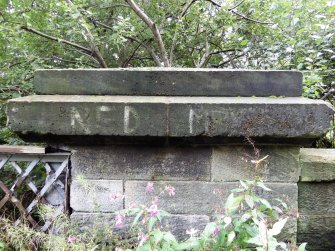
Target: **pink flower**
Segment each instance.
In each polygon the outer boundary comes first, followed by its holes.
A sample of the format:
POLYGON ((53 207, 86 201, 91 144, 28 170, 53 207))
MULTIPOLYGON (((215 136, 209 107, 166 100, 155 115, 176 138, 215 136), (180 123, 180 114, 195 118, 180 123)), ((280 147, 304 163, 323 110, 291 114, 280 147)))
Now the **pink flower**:
POLYGON ((174 196, 175 194, 175 188, 169 185, 165 187, 165 191, 168 192, 169 196, 174 196))
POLYGON ((139 242, 138 246, 140 246, 138 247, 142 246, 145 242, 146 241, 149 239, 148 236, 142 233, 141 233, 138 238, 139 242))
POLYGON ((217 236, 221 231, 221 227, 220 226, 216 226, 214 229, 213 234, 213 236, 217 236))
POLYGON ((68 236, 67 242, 73 244, 71 243, 75 243, 76 239, 76 237, 69 235, 71 236, 68 236))
POLYGON ((135 202, 131 202, 128 207, 128 209, 132 209, 136 207, 136 203, 135 202))
POLYGON ((154 191, 153 183, 152 182, 148 182, 146 188, 146 192, 150 193, 154 191))
POLYGON ((125 217, 121 214, 117 214, 115 218, 115 227, 118 228, 122 228, 124 225, 125 221, 125 217))
POLYGON ((154 205, 157 205, 159 201, 159 197, 157 196, 155 196, 152 201, 153 206, 154 205))
POLYGON ((158 215, 158 208, 156 204, 153 204, 149 209, 150 217, 154 217, 158 215))
POLYGON ((111 194, 110 197, 109 196, 111 202, 113 202, 119 198, 119 195, 117 194, 111 194))

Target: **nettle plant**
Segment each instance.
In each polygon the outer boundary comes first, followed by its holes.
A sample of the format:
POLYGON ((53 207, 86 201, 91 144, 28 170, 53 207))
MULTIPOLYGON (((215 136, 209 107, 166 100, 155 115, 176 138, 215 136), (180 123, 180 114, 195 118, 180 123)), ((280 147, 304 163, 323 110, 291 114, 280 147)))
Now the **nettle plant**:
MULTIPOLYGON (((301 244, 299 247, 289 243, 279 242, 276 238, 281 232, 289 217, 292 216, 286 203, 279 199, 276 199, 276 205, 271 205, 266 199, 262 198, 258 195, 262 190, 272 191, 259 180, 253 181, 240 181, 241 186, 233 190, 225 202, 225 214, 217 215, 215 221, 208 224, 202 232, 193 228, 185 232, 191 237, 185 241, 179 242, 171 232, 163 231, 161 226, 162 218, 171 215, 159 207, 159 198, 163 193, 167 193, 171 196, 175 196, 175 189, 171 186, 167 186, 163 189, 161 189, 159 194, 155 196, 153 183, 148 182, 146 189, 146 193, 152 193, 153 197, 150 205, 143 205, 139 206, 131 205, 128 209, 120 211, 115 215, 115 228, 124 228, 127 216, 134 218, 131 228, 136 228, 138 232, 138 240, 135 250, 139 251, 150 250, 248 250, 257 250, 261 251, 282 250, 296 250, 301 251, 305 250, 306 243, 301 244)), ((110 200, 114 201, 122 197, 122 195, 112 195, 110 200)))

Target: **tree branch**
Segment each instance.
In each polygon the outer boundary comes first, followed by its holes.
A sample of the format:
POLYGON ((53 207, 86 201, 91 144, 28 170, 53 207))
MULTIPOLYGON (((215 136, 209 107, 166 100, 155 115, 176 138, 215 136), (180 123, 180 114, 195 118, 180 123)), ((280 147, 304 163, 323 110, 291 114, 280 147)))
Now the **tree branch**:
POLYGON ((209 52, 209 46, 207 33, 206 32, 205 43, 205 53, 201 59, 198 65, 197 64, 197 68, 199 68, 203 67, 208 58, 210 53, 209 52))
MULTIPOLYGON (((176 46, 178 34, 178 28, 176 28, 173 39, 172 44, 170 50, 170 64, 172 65, 173 60, 174 52, 176 46)), ((177 25, 186 14, 189 9, 193 3, 194 3, 198 0, 190 0, 185 6, 183 9, 183 10, 179 16, 178 15, 177 23, 177 25)))
POLYGON ((186 14, 188 10, 191 6, 191 5, 197 1, 198 0, 190 0, 185 6, 185 7, 182 12, 180 16, 180 18, 184 17, 186 14))
POLYGON ((205 64, 205 67, 208 63, 210 59, 213 55, 215 55, 228 52, 236 51, 239 49, 225 49, 227 50, 222 50, 216 51, 209 53, 203 63, 204 66, 205 64))
MULTIPOLYGON (((152 48, 151 48, 145 43, 136 38, 127 36, 124 36, 125 38, 136 42, 145 48, 148 52, 152 58, 155 62, 157 66, 161 66, 161 62, 156 54, 153 50, 152 48)), ((91 21, 95 24, 97 24, 107 29, 114 31, 114 29, 110 26, 103 23, 95 19, 91 21)), ((129 7, 128 5, 127 7, 129 7)))
MULTIPOLYGON (((84 35, 84 38, 88 43, 90 47, 94 57, 98 60, 99 63, 102 68, 108 68, 108 67, 97 45, 96 45, 94 37, 87 26, 88 25, 82 24, 84 23, 79 22, 80 26, 83 28, 84 32, 83 37, 84 35)), ((85 22, 85 18, 82 15, 80 11, 76 9, 75 11, 78 13, 78 19, 81 19, 82 22, 85 22)), ((72 2, 71 0, 65 0, 70 8, 76 8, 72 2)))
POLYGON ((170 65, 170 61, 169 63, 168 57, 162 38, 158 29, 156 25, 146 14, 143 10, 141 10, 139 6, 132 0, 125 0, 133 10, 142 20, 150 29, 152 31, 154 38, 156 41, 158 45, 159 50, 162 58, 163 63, 165 67, 169 67, 170 65))
POLYGON ((137 43, 145 48, 148 52, 152 58, 155 62, 157 66, 161 66, 162 65, 161 62, 156 54, 153 50, 153 49, 149 47, 146 43, 139 40, 138 39, 133 37, 125 36, 125 38, 129 39, 129 40, 137 42, 137 43))
MULTIPOLYGON (((264 24, 271 25, 275 23, 267 22, 263 22, 252 19, 241 14, 233 10, 241 4, 243 3, 243 1, 241 2, 232 8, 228 9, 228 11, 229 11, 245 20, 252 22, 254 22, 260 24, 264 24)), ((219 8, 221 7, 221 5, 212 0, 205 0, 211 3, 215 6, 219 8)))
POLYGON ((245 56, 245 54, 240 54, 242 55, 236 55, 235 57, 231 58, 228 60, 221 63, 217 65, 212 65, 213 67, 218 68, 219 68, 228 63, 238 58, 245 56))
POLYGON ((25 26, 21 26, 21 30, 22 29, 31 33, 33 33, 40 36, 50 40, 57 41, 57 42, 65 44, 73 47, 82 51, 91 56, 92 56, 92 51, 88 48, 82 46, 72 42, 59 38, 48 35, 33 28, 25 26))
POLYGON ((245 0, 243 0, 241 1, 237 4, 231 8, 227 9, 230 11, 235 9, 242 4, 245 0))
POLYGON ((256 23, 261 24, 271 25, 275 23, 268 22, 264 22, 255 20, 245 16, 241 14, 236 12, 237 11, 231 10, 232 13, 242 18, 243 19, 247 20, 248 21, 256 23))
POLYGON ((138 44, 128 59, 127 59, 122 63, 122 67, 127 67, 127 66, 131 60, 135 55, 137 51, 141 45, 142 44, 138 44))

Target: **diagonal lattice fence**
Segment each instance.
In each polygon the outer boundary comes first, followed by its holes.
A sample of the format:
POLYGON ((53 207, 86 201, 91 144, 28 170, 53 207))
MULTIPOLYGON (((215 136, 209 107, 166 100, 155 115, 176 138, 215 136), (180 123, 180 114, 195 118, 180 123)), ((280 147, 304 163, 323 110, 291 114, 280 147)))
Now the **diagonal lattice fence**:
POLYGON ((41 203, 53 206, 58 211, 68 211, 67 188, 67 181, 69 173, 69 153, 45 153, 45 148, 31 147, 0 146, 0 198, 0 212, 10 203, 19 211, 19 215, 15 221, 15 225, 19 225, 23 218, 28 220, 32 227, 44 231, 48 230, 51 223, 50 221, 42 222, 34 214, 34 210, 41 203), (28 201, 23 202, 18 196, 18 190, 27 189, 34 195, 29 197, 28 201), (9 177, 5 175, 5 171, 16 174, 9 177))

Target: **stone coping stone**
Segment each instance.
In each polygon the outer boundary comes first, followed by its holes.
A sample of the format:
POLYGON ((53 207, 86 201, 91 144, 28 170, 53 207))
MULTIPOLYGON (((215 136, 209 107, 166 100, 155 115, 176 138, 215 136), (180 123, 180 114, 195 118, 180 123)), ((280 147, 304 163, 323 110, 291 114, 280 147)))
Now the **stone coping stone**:
POLYGON ((301 170, 300 181, 304 182, 308 182, 335 181, 335 149, 325 149, 305 148, 300 149, 300 162, 301 170))
POLYGON ((36 94, 43 94, 82 95, 113 95, 166 96, 223 96, 227 97, 240 96, 302 96, 302 72, 293 71, 236 70, 211 69, 179 68, 116 68, 114 69, 66 69, 40 70, 36 71, 34 80, 36 94))
POLYGON ((8 104, 8 115, 9 119, 8 126, 14 131, 22 135, 26 135, 85 136, 143 137, 183 138, 205 137, 242 138, 246 136, 260 138, 313 139, 321 137, 327 131, 334 112, 332 106, 322 100, 312 100, 304 98, 263 98, 241 97, 173 97, 143 96, 86 96, 42 95, 25 97, 10 100, 8 104))

